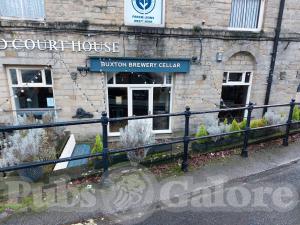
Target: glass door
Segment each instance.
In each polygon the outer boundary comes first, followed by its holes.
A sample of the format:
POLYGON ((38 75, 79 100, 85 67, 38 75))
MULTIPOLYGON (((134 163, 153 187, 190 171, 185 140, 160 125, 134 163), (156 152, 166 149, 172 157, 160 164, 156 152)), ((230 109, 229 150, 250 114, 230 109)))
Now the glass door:
POLYGON ((152 114, 152 96, 151 89, 149 88, 131 88, 129 92, 130 96, 129 98, 130 102, 129 101, 129 106, 131 106, 129 109, 129 116, 142 116, 152 114))

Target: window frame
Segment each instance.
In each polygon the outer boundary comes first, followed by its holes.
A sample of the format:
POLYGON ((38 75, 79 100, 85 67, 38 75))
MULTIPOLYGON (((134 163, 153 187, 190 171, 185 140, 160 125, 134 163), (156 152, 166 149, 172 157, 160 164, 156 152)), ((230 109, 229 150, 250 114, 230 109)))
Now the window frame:
MULTIPOLYGON (((23 21, 38 21, 42 22, 46 20, 46 15, 45 0, 41 0, 44 1, 44 16, 39 18, 25 17, 21 17, 5 16, 1 16, 0 14, 0 20, 8 20, 23 21)), ((22 13, 24 10, 23 5, 21 6, 22 8, 22 13)))
MULTIPOLYGON (((223 75, 224 77, 224 73, 227 73, 227 76, 226 83, 222 82, 222 87, 225 86, 248 86, 248 91, 246 99, 246 105, 248 105, 250 101, 251 92, 252 88, 253 76, 253 71, 247 70, 249 71, 224 71, 223 75), (230 73, 242 73, 242 81, 240 82, 230 81, 228 82, 230 73), (249 82, 245 82, 246 74, 246 73, 250 73, 250 77, 249 82)), ((244 118, 246 118, 248 114, 248 112, 246 109, 244 113, 244 118)))
MULTIPOLYGON (((169 114, 173 112, 173 106, 174 78, 174 74, 170 73, 159 73, 159 74, 164 76, 164 80, 163 84, 116 84, 116 75, 117 73, 112 74, 113 76, 113 84, 109 84, 107 79, 109 74, 110 73, 105 73, 106 95, 106 107, 108 116, 109 118, 109 102, 108 89, 112 87, 127 88, 128 103, 130 102, 129 98, 131 97, 131 92, 132 90, 143 89, 149 89, 149 95, 150 99, 152 99, 149 103, 149 107, 152 107, 151 110, 151 115, 153 114, 153 98, 154 88, 157 87, 169 87, 171 88, 170 99, 170 110, 169 114), (169 74, 172 78, 170 84, 167 83, 167 77, 169 74)), ((169 129, 161 130, 152 130, 154 134, 171 134, 172 132, 172 117, 170 117, 169 122, 169 129)), ((114 137, 120 136, 120 132, 112 132, 110 131, 110 127, 108 125, 108 135, 111 136, 116 136, 114 137)), ((131 110, 129 104, 128 105, 128 117, 132 116, 130 114, 131 110)))
POLYGON ((24 114, 27 112, 42 112, 53 111, 56 117, 56 109, 55 93, 53 79, 52 71, 49 67, 49 69, 51 72, 51 79, 52 83, 51 85, 47 84, 46 83, 45 70, 47 69, 43 66, 10 66, 6 67, 6 72, 9 86, 9 90, 11 101, 12 109, 14 117, 15 118, 17 119, 19 112, 24 112, 24 114), (14 96, 13 88, 30 88, 30 87, 51 88, 52 88, 53 97, 54 105, 52 108, 34 108, 18 109, 17 110, 15 101, 14 96), (41 70, 42 79, 42 83, 22 83, 24 82, 19 83, 19 81, 22 81, 21 72, 21 70, 41 70), (12 84, 12 82, 11 75, 10 70, 15 68, 17 76, 18 84, 12 84))
POLYGON ((223 74, 224 77, 224 73, 227 73, 226 82, 222 82, 222 87, 223 85, 226 86, 231 86, 235 85, 233 86, 244 85, 250 85, 252 84, 253 72, 251 71, 225 71, 223 74), (229 81, 229 77, 231 73, 232 74, 234 73, 241 73, 242 75, 242 81, 229 81), (250 73, 250 77, 249 82, 245 82, 246 78, 246 74, 249 73, 250 73))
POLYGON ((258 18, 258 24, 257 28, 241 28, 231 27, 230 24, 230 19, 232 11, 232 8, 230 11, 229 17, 229 21, 228 30, 231 31, 244 31, 257 33, 261 31, 262 29, 264 17, 265 5, 265 1, 267 0, 260 0, 260 10, 258 18))

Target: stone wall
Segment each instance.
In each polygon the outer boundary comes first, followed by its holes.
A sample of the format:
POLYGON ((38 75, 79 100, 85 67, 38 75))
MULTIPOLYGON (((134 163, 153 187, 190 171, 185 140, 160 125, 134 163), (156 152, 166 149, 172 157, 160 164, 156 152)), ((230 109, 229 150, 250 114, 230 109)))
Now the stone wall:
MULTIPOLYGON (((253 70, 253 80, 250 100, 261 106, 264 102, 273 44, 272 40, 278 12, 278 0, 266 0, 264 24, 263 28, 266 33, 255 34, 247 32, 224 32, 219 30, 227 29, 230 11, 230 0, 215 0, 166 1, 166 29, 150 29, 124 27, 119 29, 123 24, 123 1, 91 0, 46 0, 46 23, 16 22, 2 21, 3 31, 0 31, 0 39, 38 39, 106 41, 114 40, 120 43, 120 53, 97 53, 97 55, 120 57, 131 57, 188 58, 197 57, 196 61, 192 63, 190 74, 174 74, 173 99, 172 112, 183 111, 186 105, 190 106, 192 110, 201 110, 214 109, 219 107, 222 84, 223 71, 243 70, 253 70), (92 25, 82 28, 75 22, 80 22, 85 19, 89 20, 92 25), (223 62, 217 62, 216 58, 217 52, 223 52, 223 62), (195 33, 194 26, 202 26, 203 30, 195 33), (64 26, 52 22, 74 22, 64 26), (17 31, 19 27, 28 31, 17 31), (94 30, 90 37, 90 29, 94 30)), ((51 64, 54 82, 54 91, 56 107, 62 109, 57 112, 59 121, 71 120, 77 108, 82 107, 99 118, 101 111, 106 110, 105 99, 106 89, 103 83, 104 75, 95 73, 83 77, 79 76, 78 81, 81 91, 70 78, 70 72, 76 71, 77 66, 84 66, 88 56, 96 53, 64 51, 58 54, 47 51, 10 50, 0 50, 0 123, 12 123, 14 116, 12 112, 3 112, 3 110, 12 110, 11 99, 6 71, 7 66, 39 65, 44 66, 51 64), (83 92, 88 96, 90 102, 86 101, 83 92)), ((285 103, 295 96, 300 80, 300 55, 297 35, 291 34, 300 29, 298 21, 299 8, 295 0, 288 0, 284 18, 282 39, 279 46, 270 103, 285 103)), ((182 130, 183 126, 183 118, 174 118, 172 127, 174 131, 182 130)), ((99 132, 99 126, 92 125, 83 131, 91 135, 99 132)), ((192 121, 191 128, 194 132, 201 118, 196 116, 192 121)), ((79 137, 82 127, 70 127, 79 137)), ((253 115, 260 117, 262 111, 256 111, 253 115)))
MULTIPOLYGON (((231 0, 189 0, 185 1, 177 0, 166 0, 166 28, 176 28, 193 29, 197 27, 204 29, 227 29, 229 24, 231 5, 231 0)), ((46 4, 46 22, 55 22, 59 21, 66 22, 79 22, 86 20, 93 24, 115 25, 120 26, 124 25, 124 1, 122 0, 65 0, 45 0, 46 4)), ((283 21, 283 31, 289 33, 295 33, 295 31, 300 29, 300 6, 298 0, 286 0, 286 6, 283 21)), ((263 27, 264 32, 273 32, 276 25, 277 15, 278 17, 279 0, 265 0, 263 27)))

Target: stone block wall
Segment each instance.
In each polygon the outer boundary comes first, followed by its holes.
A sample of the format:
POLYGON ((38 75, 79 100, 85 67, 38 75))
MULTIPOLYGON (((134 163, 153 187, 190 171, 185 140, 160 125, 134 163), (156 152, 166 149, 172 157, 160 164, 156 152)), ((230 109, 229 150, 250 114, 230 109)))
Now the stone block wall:
MULTIPOLYGON (((93 0, 46 0, 46 23, 9 22, 1 20, 4 32, 0 31, 0 39, 40 39, 94 41, 116 41, 120 43, 120 53, 113 53, 73 52, 69 50, 59 53, 54 53, 49 51, 27 50, 0 50, 0 123, 12 123, 14 116, 12 112, 3 112, 12 109, 11 99, 6 70, 8 66, 38 65, 43 66, 51 65, 54 83, 54 91, 56 107, 61 109, 57 111, 58 119, 62 121, 71 120, 77 108, 81 107, 94 114, 96 118, 100 118, 100 112, 106 110, 106 88, 103 82, 104 74, 98 73, 89 74, 85 77, 78 76, 78 86, 70 79, 70 72, 76 71, 77 66, 84 66, 89 55, 101 55, 117 57, 191 58, 197 57, 196 61, 192 63, 190 74, 174 74, 173 97, 172 112, 182 112, 187 104, 195 111, 219 108, 222 85, 223 71, 242 71, 249 70, 253 71, 253 81, 251 89, 251 101, 259 105, 263 105, 265 96, 273 43, 272 40, 278 12, 279 0, 266 0, 263 28, 265 33, 257 34, 220 31, 228 28, 231 0, 205 0, 174 1, 166 0, 166 29, 151 31, 126 27, 121 28, 131 33, 119 33, 119 29, 123 24, 123 1, 93 0), (49 22, 69 22, 78 23, 83 20, 89 20, 91 25, 82 30, 70 29, 59 27, 50 27, 49 22), (216 62, 216 52, 223 52, 223 62, 216 62), (200 26, 204 29, 198 33, 194 30, 194 26, 200 26), (99 29, 89 37, 89 29, 99 29), (17 31, 18 26, 23 27, 26 31, 17 31), (98 28, 95 24, 102 25, 98 28)), ((300 60, 299 43, 296 32, 300 29, 298 19, 299 4, 294 0, 287 0, 283 23, 282 39, 279 46, 270 103, 288 103, 295 94, 300 81, 300 60)), ((183 118, 173 118, 173 132, 183 129, 183 118)), ((100 131, 99 126, 91 125, 85 127, 84 131, 91 136, 100 131)), ((191 131, 195 131, 202 118, 196 116, 192 121, 191 131)), ((80 137, 83 129, 77 126, 68 128, 80 137)), ((253 116, 260 117, 262 111, 256 111, 253 116)))
MULTIPOLYGON (((165 14, 166 28, 176 28, 193 29, 196 27, 203 29, 216 29, 227 30, 229 25, 231 6, 231 0, 189 0, 185 1, 177 0, 165 0, 166 10, 165 14)), ((46 10, 46 22, 83 22, 81 21, 86 20, 93 24, 98 24, 122 26, 124 25, 124 0, 45 0, 46 10)), ((295 33, 295 31, 300 29, 300 5, 298 0, 286 0, 286 5, 283 20, 283 33, 295 33)), ((273 33, 276 26, 277 15, 278 17, 279 0, 265 0, 263 24, 262 28, 266 32, 273 33)))

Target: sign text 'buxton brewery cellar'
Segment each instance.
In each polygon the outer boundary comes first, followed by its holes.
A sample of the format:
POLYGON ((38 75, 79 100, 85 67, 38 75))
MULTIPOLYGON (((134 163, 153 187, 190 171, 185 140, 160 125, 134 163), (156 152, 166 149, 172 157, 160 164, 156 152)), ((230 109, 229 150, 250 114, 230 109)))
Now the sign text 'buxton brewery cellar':
POLYGON ((89 52, 106 52, 119 53, 119 42, 107 42, 85 41, 73 41, 51 40, 39 40, 25 39, 27 40, 18 39, 10 40, 0 39, 0 50, 5 50, 9 48, 12 48, 16 50, 38 50, 43 51, 47 50, 52 51, 63 51, 66 49, 70 49, 74 52, 82 52, 80 51, 89 52))

